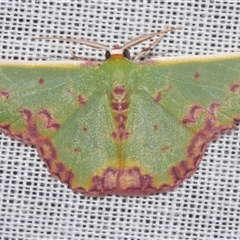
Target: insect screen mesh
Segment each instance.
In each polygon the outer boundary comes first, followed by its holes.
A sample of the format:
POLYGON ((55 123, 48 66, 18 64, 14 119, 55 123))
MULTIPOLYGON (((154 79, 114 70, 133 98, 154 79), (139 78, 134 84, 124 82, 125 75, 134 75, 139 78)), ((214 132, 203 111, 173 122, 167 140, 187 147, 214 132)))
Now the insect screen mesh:
MULTIPOLYGON (((29 147, 0 134, 0 239, 163 239, 240 239, 240 190, 239 186, 240 166, 240 131, 238 127, 232 134, 221 136, 219 140, 210 144, 196 174, 172 192, 143 197, 132 197, 110 196, 99 198, 86 197, 81 194, 75 194, 63 184, 51 177, 44 162, 41 160, 33 147, 29 147)), ((167 35, 158 46, 145 57, 151 58, 156 57, 209 54, 220 52, 239 52, 240 20, 240 5, 239 1, 104 1, 15 1, 0 1, 0 49, 1 59, 19 59, 27 61, 36 60, 70 60, 69 49, 73 49, 76 55, 90 59, 104 60, 104 51, 89 48, 85 46, 67 42, 37 40, 31 42, 31 36, 46 36, 79 37, 104 43, 112 46, 117 43, 122 44, 139 34, 157 31, 167 25, 174 27, 181 26, 182 30, 167 35)), ((132 55, 138 53, 147 43, 130 48, 132 55)))

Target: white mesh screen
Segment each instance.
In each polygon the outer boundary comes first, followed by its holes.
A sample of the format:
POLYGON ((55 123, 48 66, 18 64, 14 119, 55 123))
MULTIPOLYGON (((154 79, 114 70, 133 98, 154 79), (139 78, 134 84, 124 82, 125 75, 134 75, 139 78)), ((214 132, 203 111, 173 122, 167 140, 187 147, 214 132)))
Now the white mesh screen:
MULTIPOLYGON (((239 185, 240 167, 240 129, 229 135, 225 135, 210 145, 198 170, 194 176, 186 181, 178 188, 171 192, 143 197, 132 197, 110 196, 99 198, 86 197, 81 194, 75 194, 63 184, 51 177, 43 161, 39 159, 34 148, 13 141, 1 134, 0 139, 0 239, 163 239, 240 239, 240 189, 239 185)), ((117 43, 122 44, 135 36, 143 33, 156 31, 167 25, 174 27, 181 26, 182 30, 167 35, 164 39, 147 57, 156 57, 204 54, 210 54, 218 52, 236 52, 240 50, 239 38, 240 34, 240 1, 136 1, 84 1, 0 1, 0 45, 1 59, 44 60, 56 60, 70 59, 69 48, 73 48, 77 55, 92 59, 104 59, 104 51, 97 50, 71 43, 55 41, 31 41, 31 36, 46 36, 79 37, 113 45, 117 43)), ((132 55, 138 53, 144 45, 131 48, 132 55)))

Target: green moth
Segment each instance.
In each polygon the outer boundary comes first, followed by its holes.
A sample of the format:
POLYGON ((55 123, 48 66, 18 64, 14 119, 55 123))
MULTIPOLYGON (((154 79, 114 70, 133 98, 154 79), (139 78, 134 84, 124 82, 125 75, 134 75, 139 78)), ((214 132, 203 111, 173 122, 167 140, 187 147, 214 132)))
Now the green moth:
POLYGON ((88 46, 106 50, 107 61, 101 64, 88 62, 71 61, 67 62, 42 62, 0 61, 0 131, 10 137, 36 146, 39 155, 46 163, 51 173, 69 186, 73 191, 95 196, 110 194, 131 195, 143 195, 166 191, 170 190, 181 184, 184 179, 192 175, 198 166, 209 142, 216 139, 220 134, 234 129, 236 121, 240 121, 240 53, 220 54, 209 56, 178 57, 140 62, 136 60, 157 44, 167 32, 174 30, 166 28, 160 32, 143 35, 135 38, 120 48, 117 44, 112 51, 107 45, 79 39, 64 39, 69 41, 82 43, 88 46), (157 36, 156 41, 142 51, 131 61, 127 48, 157 36))

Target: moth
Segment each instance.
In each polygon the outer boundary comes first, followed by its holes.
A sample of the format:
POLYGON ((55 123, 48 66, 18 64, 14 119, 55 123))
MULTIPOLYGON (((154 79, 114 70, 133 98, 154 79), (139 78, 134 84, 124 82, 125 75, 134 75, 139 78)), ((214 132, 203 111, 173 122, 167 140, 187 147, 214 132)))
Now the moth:
MULTIPOLYGON (((10 137, 35 146, 39 155, 46 163, 51 173, 69 186, 73 191, 95 196, 110 194, 131 195, 145 195, 172 190, 195 172, 210 141, 217 139, 220 133, 227 133, 234 129, 236 122, 240 121, 240 53, 228 53, 205 56, 188 56, 139 61, 140 57, 158 44, 166 33, 177 29, 165 28, 162 31, 138 36, 122 46, 116 45, 112 50, 108 45, 81 39, 57 38, 61 40, 70 41, 105 50, 107 60, 102 63, 86 61, 58 61, 54 62, 22 61, 0 61, 0 131, 10 137), (152 38, 156 38, 154 42, 131 59, 128 48, 152 38)), ((72 52, 74 59, 78 57, 72 52)))

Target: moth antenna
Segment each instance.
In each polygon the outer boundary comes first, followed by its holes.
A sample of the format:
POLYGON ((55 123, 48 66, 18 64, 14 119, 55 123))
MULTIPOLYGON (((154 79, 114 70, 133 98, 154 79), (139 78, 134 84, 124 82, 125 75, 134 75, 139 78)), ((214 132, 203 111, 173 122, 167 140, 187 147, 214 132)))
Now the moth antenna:
POLYGON ((110 49, 108 45, 102 44, 95 41, 93 41, 82 39, 67 38, 49 37, 32 37, 31 40, 55 40, 66 41, 75 43, 79 43, 93 48, 107 50, 105 51, 110 51, 110 49))
POLYGON ((163 38, 168 32, 179 30, 181 29, 180 27, 174 28, 170 28, 166 26, 165 25, 164 29, 159 32, 154 33, 146 34, 141 35, 135 38, 134 38, 125 44, 123 45, 122 49, 125 49, 136 45, 152 38, 156 36, 160 35, 155 41, 146 48, 145 48, 133 58, 133 61, 135 61, 141 56, 144 54, 145 54, 157 45, 163 38))
POLYGON ((168 32, 161 32, 159 38, 158 38, 151 44, 146 48, 145 48, 140 52, 133 58, 133 61, 135 61, 141 57, 141 56, 145 54, 156 46, 163 38, 168 32))

